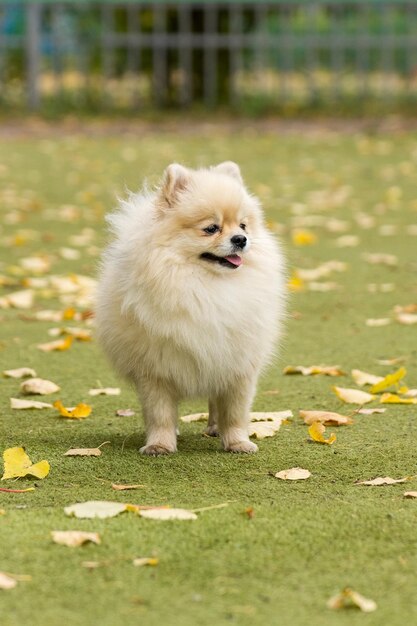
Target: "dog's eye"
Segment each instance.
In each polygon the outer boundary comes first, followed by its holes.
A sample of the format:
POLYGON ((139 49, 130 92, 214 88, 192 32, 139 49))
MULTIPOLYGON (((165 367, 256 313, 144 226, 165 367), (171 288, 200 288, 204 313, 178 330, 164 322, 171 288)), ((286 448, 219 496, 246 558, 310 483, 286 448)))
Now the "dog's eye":
POLYGON ((203 229, 207 234, 214 234, 220 230, 220 228, 218 225, 214 224, 211 225, 203 229))
POLYGON ((242 223, 239 225, 242 230, 246 231, 246 224, 242 223))

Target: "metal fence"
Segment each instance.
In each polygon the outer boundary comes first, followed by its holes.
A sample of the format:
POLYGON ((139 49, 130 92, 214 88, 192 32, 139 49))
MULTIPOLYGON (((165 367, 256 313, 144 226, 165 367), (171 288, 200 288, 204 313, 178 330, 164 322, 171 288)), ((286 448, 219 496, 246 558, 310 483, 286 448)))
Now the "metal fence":
POLYGON ((417 0, 345 0, 205 1, 161 2, 157 1, 103 2, 77 1, 39 2, 3 2, 0 6, 0 104, 38 108, 52 102, 75 108, 90 106, 111 109, 131 110, 149 107, 186 106, 199 102, 211 107, 222 103, 237 106, 252 103, 268 103, 273 106, 308 106, 321 101, 333 103, 373 98, 382 100, 417 99, 417 0))

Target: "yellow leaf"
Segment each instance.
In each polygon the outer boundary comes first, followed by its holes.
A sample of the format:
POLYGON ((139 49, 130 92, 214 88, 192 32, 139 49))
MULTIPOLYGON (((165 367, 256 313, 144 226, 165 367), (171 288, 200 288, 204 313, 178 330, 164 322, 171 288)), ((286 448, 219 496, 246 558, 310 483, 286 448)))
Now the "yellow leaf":
POLYGON ((327 440, 324 438, 325 426, 320 422, 316 421, 311 424, 308 429, 308 432, 312 440, 319 443, 331 445, 336 441, 336 435, 332 432, 327 440))
POLYGON ((79 403, 76 407, 70 409, 63 406, 61 401, 59 399, 52 404, 59 412, 60 416, 75 419, 81 419, 89 416, 92 410, 92 407, 88 405, 83 403, 79 403))
POLYGON ((346 403, 350 403, 362 405, 370 402, 375 399, 376 396, 359 390, 349 388, 345 388, 334 386, 333 390, 339 398, 346 403))
POLYGON ((377 393, 386 389, 396 384, 403 379, 407 372, 406 367, 400 367, 397 371, 384 377, 381 381, 372 386, 370 391, 373 393, 377 393))
POLYGON ((300 417, 303 418, 305 424, 311 425, 314 422, 320 422, 327 426, 336 426, 352 424, 353 422, 352 418, 348 416, 344 416, 334 412, 324 411, 310 411, 300 410, 299 413, 300 417))
POLYGON ((45 352, 56 351, 63 351, 68 350, 71 346, 74 338, 69 335, 63 339, 58 340, 37 345, 38 349, 39 349, 45 352))
POLYGON ((3 454, 4 464, 4 473, 1 480, 23 477, 29 475, 42 479, 48 475, 50 468, 48 461, 44 460, 33 465, 23 447, 16 447, 5 450, 3 454))
POLYGON ((299 229, 292 230, 292 240, 294 245, 301 246, 306 246, 315 244, 317 241, 317 237, 312 231, 299 229))
POLYGON ((380 398, 380 403, 384 403, 405 404, 417 404, 417 398, 412 398, 414 397, 409 398, 401 397, 395 394, 391 393, 384 393, 380 398))
POLYGON ((376 610, 377 606, 373 600, 366 598, 354 590, 349 588, 345 588, 338 594, 329 599, 327 603, 328 608, 335 609, 347 608, 353 606, 357 607, 364 612, 372 612, 376 610))
POLYGON ((154 566, 158 565, 159 561, 157 558, 146 557, 143 557, 139 558, 135 558, 132 562, 134 566, 146 566, 146 565, 150 566, 154 566))
POLYGON ((293 274, 293 275, 289 280, 287 284, 289 290, 293 292, 297 292, 302 291, 305 289, 305 283, 300 277, 295 274, 293 274))

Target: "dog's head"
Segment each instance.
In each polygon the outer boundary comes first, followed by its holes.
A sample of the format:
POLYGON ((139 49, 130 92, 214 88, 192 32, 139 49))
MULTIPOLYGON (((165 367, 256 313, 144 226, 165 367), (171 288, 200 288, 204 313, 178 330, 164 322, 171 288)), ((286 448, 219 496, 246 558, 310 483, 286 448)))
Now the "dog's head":
POLYGON ((257 200, 249 194, 243 183, 238 165, 232 162, 225 162, 209 169, 191 170, 177 164, 171 164, 165 172, 162 184, 159 191, 158 212, 158 219, 164 235, 164 245, 173 245, 186 261, 197 262, 217 272, 221 272, 237 270, 244 262, 262 225, 262 213, 257 200))

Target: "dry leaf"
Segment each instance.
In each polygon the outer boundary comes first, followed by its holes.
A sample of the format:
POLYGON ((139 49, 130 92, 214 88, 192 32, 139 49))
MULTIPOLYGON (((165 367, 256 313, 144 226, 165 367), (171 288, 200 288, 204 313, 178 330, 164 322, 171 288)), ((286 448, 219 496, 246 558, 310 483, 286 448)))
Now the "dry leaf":
POLYGON ((391 323, 391 320, 388 318, 368 318, 365 323, 369 327, 382 327, 387 325, 391 323))
POLYGON ((386 410, 387 409, 377 408, 361 408, 356 411, 356 413, 365 415, 380 414, 384 413, 386 410))
POLYGON ((334 385, 333 390, 339 398, 343 401, 347 403, 357 404, 362 405, 370 402, 375 399, 376 396, 363 391, 349 388, 343 388, 335 386, 334 385))
POLYGON ((34 293, 32 289, 28 289, 20 291, 5 295, 5 299, 9 306, 16 308, 23 309, 30 309, 33 305, 34 297, 34 293))
POLYGON ((408 389, 404 394, 405 397, 409 398, 413 398, 417 397, 417 389, 408 389))
POLYGON ((146 566, 154 566, 158 565, 159 561, 157 558, 147 557, 142 557, 138 558, 135 558, 132 562, 134 566, 139 566, 137 567, 146 566))
POLYGON ((324 411, 310 411, 300 410, 299 413, 300 417, 303 418, 305 424, 310 425, 315 422, 320 422, 327 426, 336 426, 352 424, 353 422, 352 418, 348 416, 344 416, 334 412, 324 411))
POLYGON ((317 236, 311 231, 299 229, 294 229, 292 232, 292 240, 294 245, 301 246, 306 246, 315 244, 317 241, 317 236))
POLYGON ((274 474, 274 478, 275 477, 282 480, 304 480, 310 477, 311 475, 310 471, 308 470, 297 467, 289 469, 283 470, 274 474))
POLYGON ((276 418, 278 419, 267 421, 258 421, 250 423, 248 429, 248 433, 250 437, 254 437, 257 439, 262 439, 274 436, 281 426, 283 422, 286 418, 276 418))
POLYGON ((397 322, 398 322, 404 325, 412 325, 417 324, 417 314, 408 313, 402 312, 398 312, 400 313, 397 313, 395 318, 397 322))
POLYGON ((366 481, 359 481, 355 482, 355 485, 377 486, 398 484, 403 483, 408 481, 413 477, 408 476, 400 479, 393 479, 389 477, 378 477, 374 479, 366 481))
POLYGON ((338 594, 329 599, 326 606, 331 609, 335 609, 348 608, 352 606, 356 606, 362 611, 367 613, 375 611, 377 607, 376 603, 373 600, 366 598, 357 592, 349 588, 345 588, 338 594))
POLYGON ((42 256, 33 256, 19 259, 19 263, 23 269, 29 272, 36 274, 43 274, 49 272, 51 264, 49 258, 42 256))
POLYGON ((28 475, 41 479, 45 478, 48 474, 50 470, 50 466, 47 460, 43 460, 33 465, 23 447, 14 447, 5 450, 3 454, 4 464, 4 473, 1 480, 6 480, 12 478, 17 478, 24 477, 28 475))
POLYGON ((361 255, 365 261, 371 264, 378 264, 385 265, 393 267, 398 265, 398 259, 395 255, 383 253, 365 253, 361 255))
POLYGON ((87 329, 72 327, 67 327, 63 328, 52 328, 48 330, 48 335, 57 337, 62 335, 66 336, 68 335, 80 341, 91 341, 92 337, 91 331, 87 329))
POLYGON ((6 377, 16 378, 17 379, 27 377, 35 377, 37 376, 36 371, 30 368, 24 367, 22 368, 7 370, 3 371, 3 375, 6 377))
POLYGON ((140 511, 140 516, 148 519, 159 520, 193 520, 197 519, 197 515, 193 512, 188 510, 177 508, 153 508, 149 509, 140 511))
POLYGON ((12 409, 24 410, 27 409, 34 409, 53 408, 53 405, 51 404, 38 401, 18 399, 19 398, 10 398, 10 405, 12 409))
POLYGON ((80 419, 88 417, 91 413, 92 407, 88 405, 83 403, 79 403, 76 407, 72 408, 65 408, 60 400, 57 401, 52 404, 59 412, 60 416, 69 418, 74 419, 80 419))
POLYGON ((357 369, 352 369, 351 372, 352 377, 355 383, 360 386, 369 385, 374 385, 382 381, 384 377, 374 375, 357 369))
POLYGON ((8 590, 13 588, 16 587, 17 583, 16 579, 5 573, 0 571, 0 589, 4 590, 8 590))
POLYGON ((101 541, 99 534, 95 532, 73 531, 51 531, 52 540, 56 543, 70 547, 78 547, 88 542, 92 542, 98 545, 102 542, 101 541))
POLYGON ((97 456, 95 457, 101 456, 102 452, 99 448, 85 448, 83 449, 70 449, 63 455, 66 456, 97 456))
POLYGON ((195 414, 192 414, 180 417, 181 422, 189 423, 199 421, 207 421, 208 417, 208 413, 199 413, 195 414))
POLYGON ((406 404, 417 404, 417 398, 415 398, 401 397, 395 394, 391 393, 384 393, 380 398, 380 403, 406 404))
POLYGON ((58 340, 37 345, 37 348, 45 352, 56 351, 63 351, 67 350, 71 347, 73 340, 72 336, 69 335, 63 339, 58 340))
POLYGON ((31 394, 48 395, 56 392, 60 390, 60 387, 51 381, 39 378, 31 378, 21 383, 20 388, 21 391, 26 394, 31 394))
POLYGON ((377 359, 376 362, 381 365, 391 366, 392 365, 396 365, 406 360, 406 357, 400 356, 401 357, 396 357, 388 359, 377 359))
POLYGON ((73 505, 65 507, 64 511, 66 515, 82 519, 98 518, 103 519, 113 517, 128 510, 126 504, 108 501, 88 501, 81 503, 77 503, 73 505))
POLYGON ((327 292, 336 290, 340 288, 337 282, 309 282, 307 286, 310 291, 317 292, 327 292))
POLYGON ((417 498, 417 491, 407 491, 409 492, 404 492, 403 496, 407 498, 417 498))
POLYGON ((251 412, 250 415, 251 422, 284 420, 288 419, 293 417, 293 414, 291 410, 283 410, 285 411, 271 412, 251 412))
POLYGON ((288 366, 284 368, 283 373, 288 375, 289 374, 301 374, 305 376, 321 374, 330 376, 334 377, 344 375, 344 372, 337 366, 326 366, 316 365, 305 367, 300 365, 298 366, 288 366))
POLYGON ((142 484, 130 485, 117 484, 113 483, 111 485, 112 489, 119 491, 129 490, 133 490, 146 487, 142 484))
POLYGON ((113 396, 120 395, 121 390, 119 389, 121 388, 99 388, 95 389, 90 389, 88 393, 92 396, 105 395, 113 396))
POLYGON ((378 393, 394 385, 398 385, 399 381, 403 379, 407 372, 406 367, 401 367, 395 372, 386 376, 380 381, 372 386, 370 391, 373 393, 378 393))
POLYGON ((135 415, 135 411, 134 411, 131 409, 120 409, 116 411, 116 415, 118 416, 125 417, 131 417, 135 415))
POLYGON ((34 487, 29 487, 31 488, 21 489, 16 489, 0 488, 0 492, 15 493, 24 493, 32 491, 36 491, 34 487))
POLYGON ((336 435, 332 432, 327 440, 324 438, 325 426, 320 422, 314 422, 308 427, 308 432, 312 440, 318 443, 326 444, 331 445, 336 441, 336 435))

